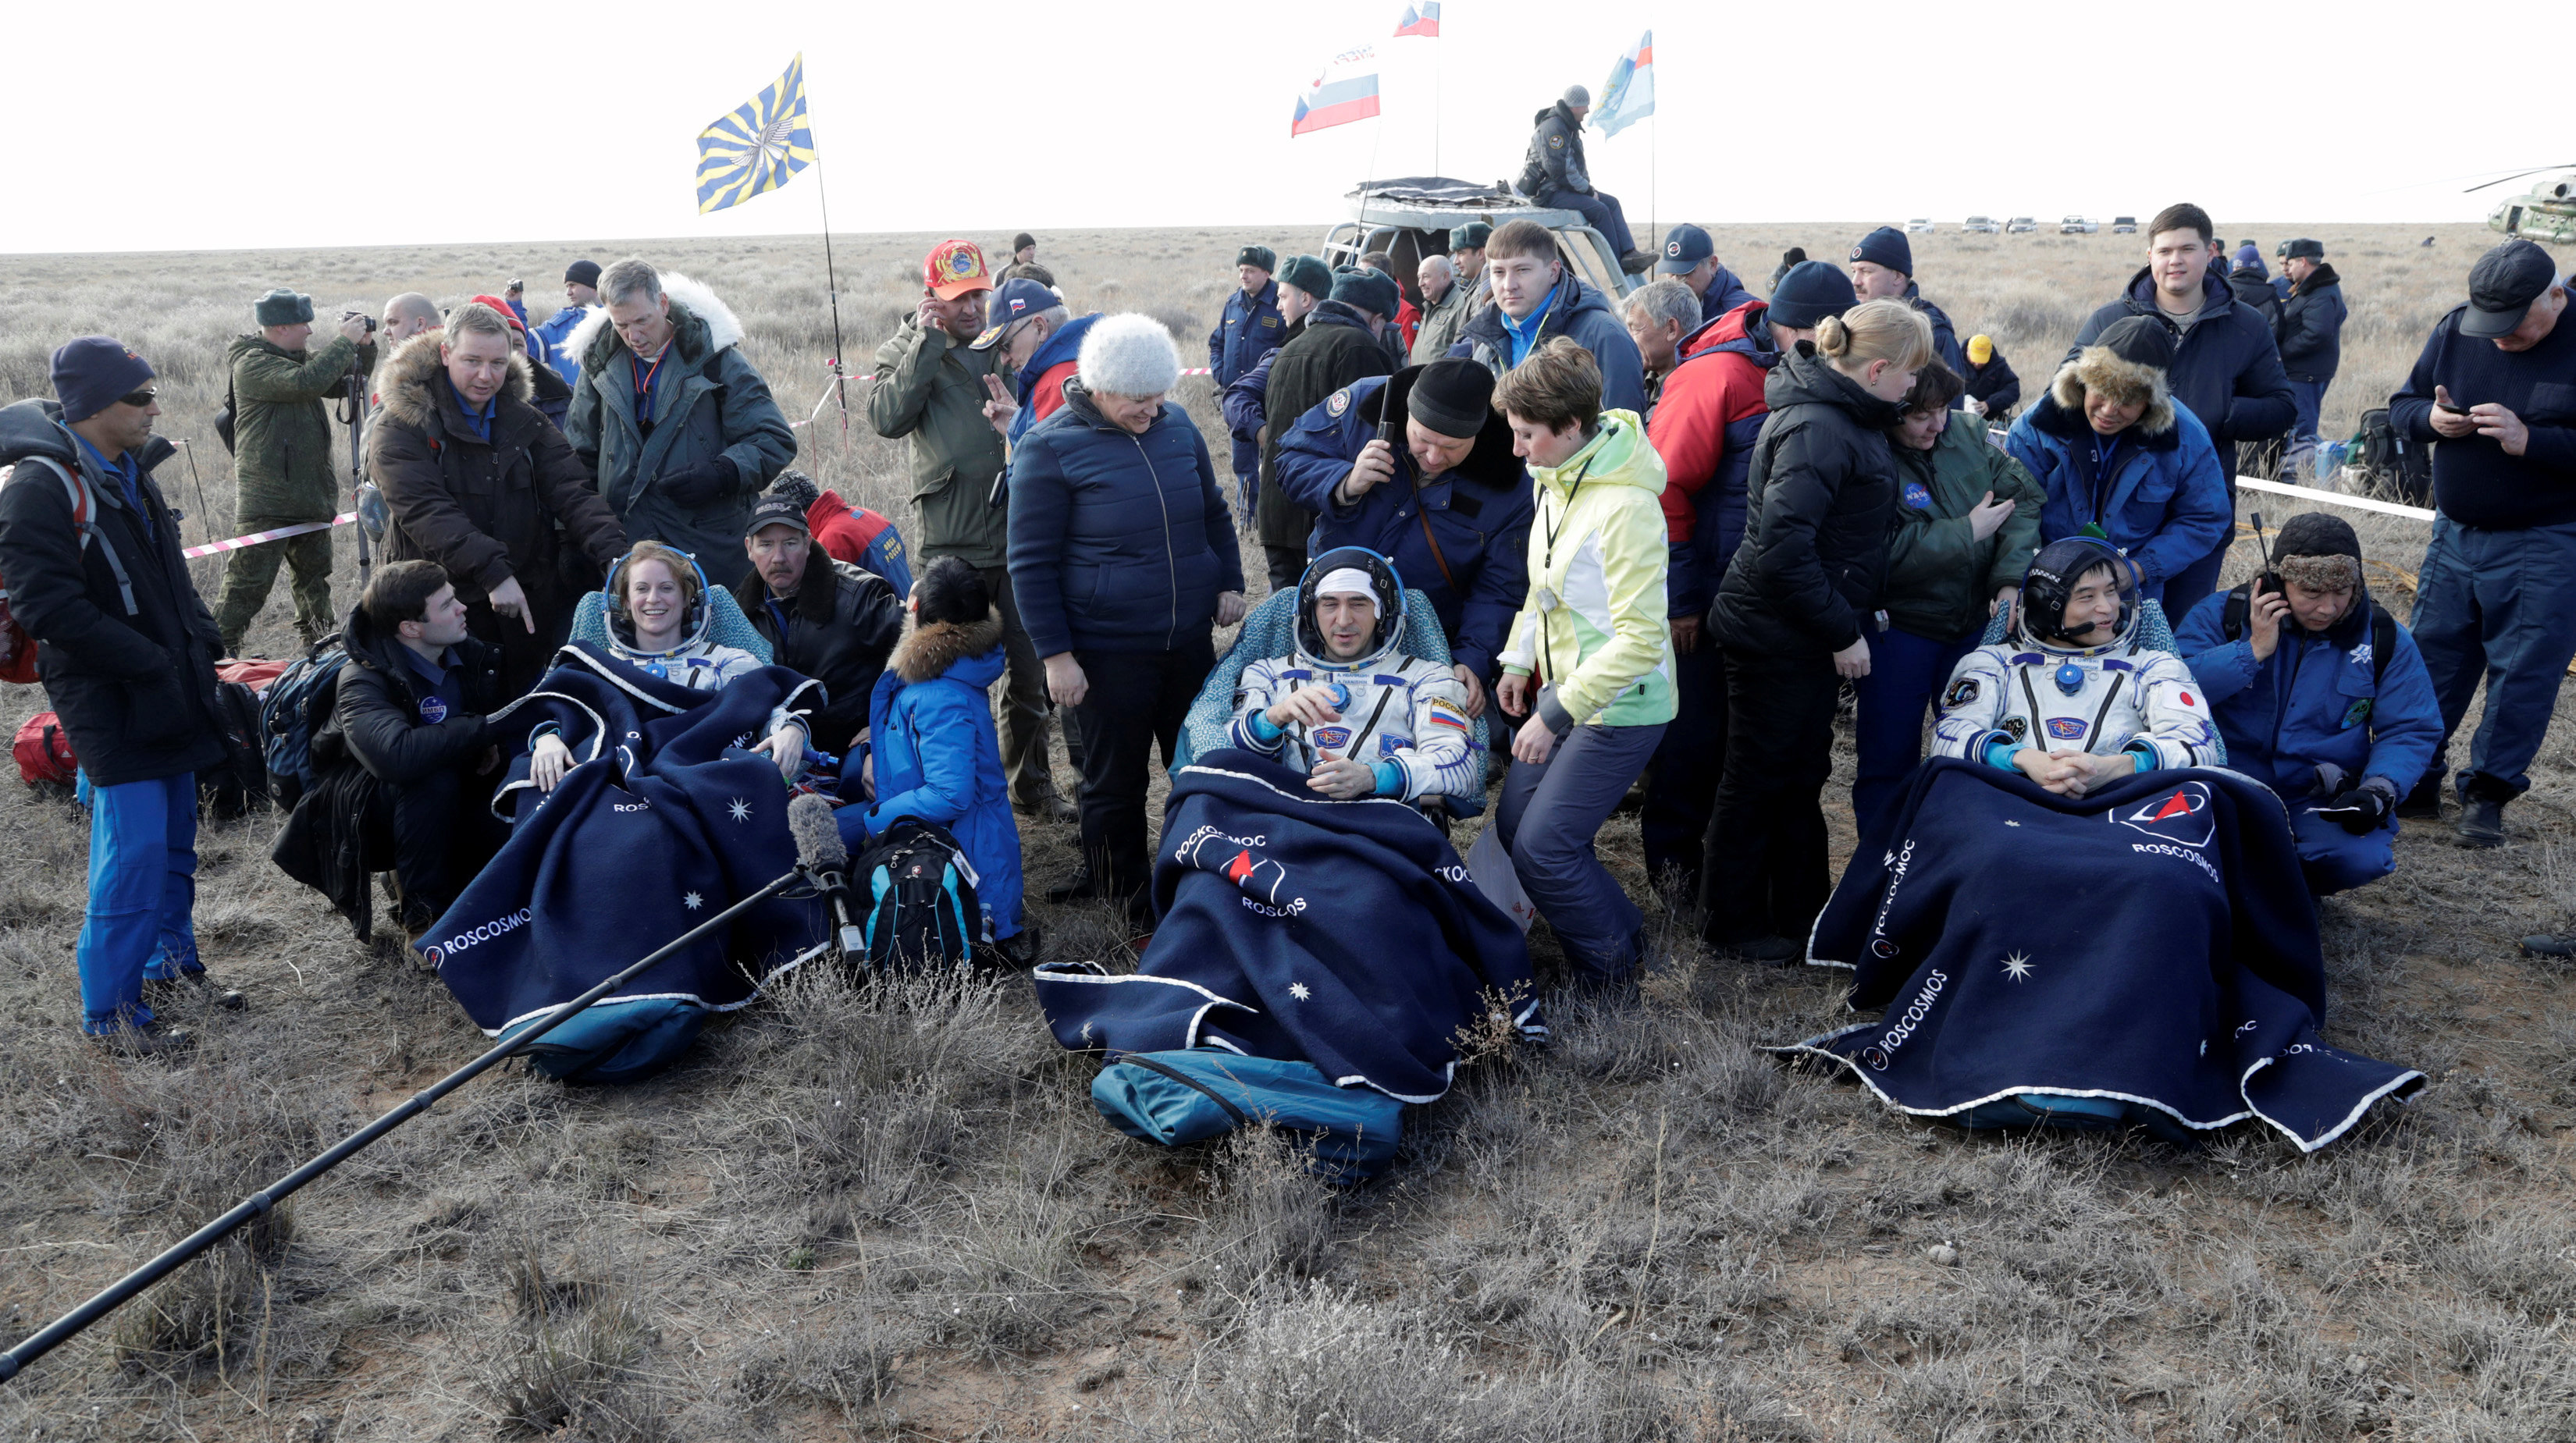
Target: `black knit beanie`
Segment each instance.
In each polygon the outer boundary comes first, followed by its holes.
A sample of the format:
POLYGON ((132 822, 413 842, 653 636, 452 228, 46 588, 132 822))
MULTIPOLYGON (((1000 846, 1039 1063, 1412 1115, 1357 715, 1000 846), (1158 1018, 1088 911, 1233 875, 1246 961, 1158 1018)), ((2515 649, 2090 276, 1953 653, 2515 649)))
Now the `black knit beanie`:
POLYGON ((2164 371, 2171 367, 2177 351, 2173 326, 2157 317, 2134 315, 2117 321, 2103 331, 2092 344, 2109 349, 2122 360, 2164 371))
POLYGON ((1488 419, 1495 380, 1488 368, 1473 359, 1445 356, 1418 369, 1405 402, 1408 415, 1433 432, 1455 439, 1472 439, 1480 434, 1488 419))

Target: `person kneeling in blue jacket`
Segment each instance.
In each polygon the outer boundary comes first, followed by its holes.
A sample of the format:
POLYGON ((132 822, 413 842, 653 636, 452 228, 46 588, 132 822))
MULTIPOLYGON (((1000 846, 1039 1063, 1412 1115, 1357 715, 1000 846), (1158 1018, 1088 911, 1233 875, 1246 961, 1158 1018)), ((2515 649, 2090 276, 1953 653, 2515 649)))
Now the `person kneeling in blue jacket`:
POLYGON ((953 555, 933 562, 915 584, 908 603, 914 626, 894 648, 872 695, 867 755, 856 783, 844 782, 845 799, 864 793, 871 805, 844 805, 834 817, 854 856, 907 817, 948 829, 976 873, 975 894, 988 916, 996 949, 1015 966, 1035 963, 1034 934, 1022 931, 1022 853, 1008 798, 989 692, 1006 667, 1001 619, 982 573, 953 555))
POLYGON ((2306 513, 2287 520, 2272 552, 2277 578, 2263 577, 2200 602, 2177 628, 2177 644, 2211 705, 2233 768, 2266 783, 2286 802, 2310 890, 2321 896, 2367 883, 2393 872, 2394 808, 2430 762, 2444 732, 2429 674, 2407 629, 2374 603, 2362 581, 2359 540, 2349 523, 2327 513, 2306 513))

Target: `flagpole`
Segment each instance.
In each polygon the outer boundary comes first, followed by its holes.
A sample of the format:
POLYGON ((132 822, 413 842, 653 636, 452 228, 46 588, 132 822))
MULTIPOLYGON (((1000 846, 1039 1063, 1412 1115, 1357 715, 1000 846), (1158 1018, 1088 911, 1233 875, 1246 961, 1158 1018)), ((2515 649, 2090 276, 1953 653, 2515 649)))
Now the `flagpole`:
POLYGON ((831 233, 828 214, 828 193, 824 181, 819 145, 814 148, 818 198, 820 202, 827 264, 827 289, 832 317, 834 354, 829 365, 834 377, 834 391, 838 397, 845 442, 849 431, 849 413, 847 403, 843 340, 837 306, 837 283, 831 243, 831 233))
MULTIPOLYGON (((850 422, 846 392, 845 352, 837 303, 837 278, 832 249, 828 207, 828 195, 819 143, 814 144, 814 160, 827 266, 827 286, 833 329, 833 355, 830 360, 834 392, 838 399, 845 445, 849 434, 850 422)), ((813 128, 808 100, 806 115, 806 123, 810 138, 813 128)), ((801 72, 801 50, 797 57, 801 72)))
POLYGON ((1435 46, 1434 160, 1431 174, 1438 176, 1443 173, 1440 168, 1441 83, 1441 47, 1436 43, 1441 36, 1434 36, 1435 46))

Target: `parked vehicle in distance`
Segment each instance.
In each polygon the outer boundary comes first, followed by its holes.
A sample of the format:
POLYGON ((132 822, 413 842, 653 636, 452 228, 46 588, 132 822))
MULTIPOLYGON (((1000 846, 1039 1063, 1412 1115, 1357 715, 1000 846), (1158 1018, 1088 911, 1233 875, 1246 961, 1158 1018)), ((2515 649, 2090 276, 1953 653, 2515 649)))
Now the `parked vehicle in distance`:
POLYGON ((2036 218, 2027 216, 2017 216, 2010 219, 2005 228, 2007 233, 2014 234, 2036 232, 2039 228, 2036 218))
POLYGON ((2134 216, 2115 216, 2111 228, 2113 234, 2136 234, 2138 230, 2138 222, 2134 216))
POLYGON ((2099 223, 2079 215, 2068 215, 2062 219, 2059 229, 2059 234, 2087 234, 2098 233, 2099 223))
POLYGON ((1908 220, 1904 228, 1908 234, 1933 232, 1934 227, 1932 220, 1928 218, 1916 218, 1908 220))
POLYGON ((1963 232, 1981 234, 1997 234, 2002 230, 2002 226, 1992 218, 1981 215, 1973 215, 1966 218, 1962 225, 1963 232))

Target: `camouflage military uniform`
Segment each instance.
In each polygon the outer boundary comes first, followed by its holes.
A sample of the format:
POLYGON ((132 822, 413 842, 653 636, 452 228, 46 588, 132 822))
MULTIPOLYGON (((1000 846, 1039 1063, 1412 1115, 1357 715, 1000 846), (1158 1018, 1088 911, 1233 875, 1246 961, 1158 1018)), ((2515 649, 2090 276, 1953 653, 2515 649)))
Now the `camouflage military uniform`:
MULTIPOLYGON (((290 352, 255 334, 235 338, 227 352, 235 406, 236 475, 235 534, 247 534, 305 522, 328 521, 337 513, 338 484, 332 461, 332 423, 324 400, 350 370, 372 370, 377 349, 336 336, 315 352, 290 352)), ((337 627, 329 587, 333 556, 332 533, 327 530, 231 552, 215 614, 226 655, 239 655, 244 636, 267 600, 282 561, 291 568, 297 629, 307 644, 337 627)))

